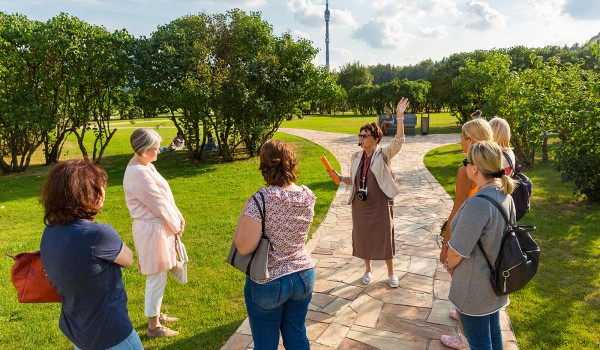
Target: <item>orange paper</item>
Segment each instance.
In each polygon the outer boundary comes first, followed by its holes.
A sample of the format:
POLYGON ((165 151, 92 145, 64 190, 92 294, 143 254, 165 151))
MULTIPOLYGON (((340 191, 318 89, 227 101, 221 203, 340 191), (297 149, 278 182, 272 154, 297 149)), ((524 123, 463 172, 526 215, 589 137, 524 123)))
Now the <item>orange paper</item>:
POLYGON ((340 179, 337 174, 332 168, 329 163, 326 157, 324 156, 320 157, 320 159, 323 163, 330 174, 333 175, 333 179, 336 184, 338 184, 340 183, 340 179))

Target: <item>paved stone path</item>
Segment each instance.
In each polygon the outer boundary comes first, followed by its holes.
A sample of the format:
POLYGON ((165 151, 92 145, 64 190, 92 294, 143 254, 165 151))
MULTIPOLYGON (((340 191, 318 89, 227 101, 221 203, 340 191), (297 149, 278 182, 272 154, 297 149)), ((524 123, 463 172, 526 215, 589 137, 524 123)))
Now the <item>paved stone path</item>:
MULTIPOLYGON (((346 204, 351 191, 345 184, 340 185, 326 217, 307 245, 316 268, 316 283, 306 322, 308 336, 313 350, 335 349, 384 350, 420 349, 424 350, 447 349, 439 340, 441 334, 456 334, 456 322, 447 315, 452 306, 448 299, 450 277, 438 261, 439 250, 436 240, 441 225, 450 213, 453 203, 452 199, 424 166, 423 159, 428 150, 447 144, 460 142, 458 134, 408 136, 401 151, 391 162, 401 194, 395 197, 394 216, 396 243, 395 271, 400 280, 399 287, 393 290, 389 285, 384 261, 373 261, 373 281, 366 287, 361 280, 364 270, 363 261, 352 256, 351 229, 351 207, 346 204)), ((344 177, 349 175, 350 155, 358 149, 357 136, 299 129, 280 129, 279 131, 303 137, 324 146, 338 159, 344 177)), ((247 318, 221 350, 254 349, 247 318)), ((518 349, 506 310, 501 315, 504 344, 505 350, 518 349)), ((392 139, 386 136, 381 145, 389 143, 392 139)))

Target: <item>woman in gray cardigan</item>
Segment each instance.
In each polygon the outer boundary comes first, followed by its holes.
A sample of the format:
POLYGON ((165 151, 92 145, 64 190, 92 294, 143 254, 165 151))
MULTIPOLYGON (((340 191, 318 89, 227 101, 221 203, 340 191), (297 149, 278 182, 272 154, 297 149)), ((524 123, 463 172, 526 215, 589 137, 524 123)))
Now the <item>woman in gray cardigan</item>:
POLYGON ((479 189, 476 195, 466 200, 452 220, 451 227, 453 233, 449 243, 448 257, 444 265, 452 277, 449 299, 458 310, 464 333, 472 350, 485 349, 502 350, 502 338, 500 325, 499 310, 509 304, 508 296, 496 296, 490 282, 490 273, 483 253, 476 243, 480 240, 490 260, 495 262, 500 249, 502 237, 506 229, 506 224, 499 210, 492 203, 477 195, 486 195, 500 204, 513 222, 515 218, 513 201, 510 195, 514 188, 514 181, 505 174, 502 164, 502 150, 496 143, 489 141, 481 141, 472 145, 467 152, 466 167, 467 174, 477 185, 479 189))
POLYGON ((390 166, 391 159, 399 152, 404 142, 403 114, 409 104, 408 99, 402 98, 396 108, 398 126, 396 135, 389 145, 383 147, 379 145, 383 134, 377 123, 366 124, 360 128, 359 141, 362 150, 354 153, 351 158, 351 176, 347 177, 338 175, 343 183, 353 187, 353 192, 348 202, 352 207, 353 231, 353 255, 364 260, 365 272, 362 279, 363 284, 369 284, 372 279, 372 260, 385 260, 389 279, 389 283, 392 288, 397 288, 399 281, 393 270, 393 258, 395 254, 395 243, 393 221, 393 198, 400 192, 396 186, 390 166))

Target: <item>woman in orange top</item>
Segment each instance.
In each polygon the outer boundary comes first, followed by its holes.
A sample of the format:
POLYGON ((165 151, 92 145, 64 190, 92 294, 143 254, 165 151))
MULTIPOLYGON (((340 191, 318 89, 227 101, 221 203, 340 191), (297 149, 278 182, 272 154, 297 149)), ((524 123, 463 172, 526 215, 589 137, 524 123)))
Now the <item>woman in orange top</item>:
MULTIPOLYGON (((448 251, 448 245, 451 235, 450 223, 455 215, 466 199, 472 196, 478 191, 478 187, 468 176, 466 170, 466 164, 464 164, 457 170, 454 204, 446 225, 446 232, 443 238, 440 256, 440 263, 446 262, 448 251)), ((475 143, 481 141, 493 141, 493 132, 491 127, 487 121, 481 118, 477 118, 463 124, 460 136, 462 152, 466 154, 470 146, 475 143)), ((466 347, 462 342, 459 337, 449 336, 444 336, 443 344, 452 348, 459 349, 466 347)), ((455 309, 451 309, 450 316, 454 319, 459 319, 455 309)))

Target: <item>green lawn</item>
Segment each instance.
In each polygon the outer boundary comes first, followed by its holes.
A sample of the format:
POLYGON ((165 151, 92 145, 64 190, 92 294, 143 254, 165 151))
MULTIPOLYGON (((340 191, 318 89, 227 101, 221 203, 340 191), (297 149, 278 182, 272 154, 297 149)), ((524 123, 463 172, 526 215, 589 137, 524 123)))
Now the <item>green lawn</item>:
MULTIPOLYGON (((193 164, 187 158, 184 151, 162 153, 154 165, 169 182, 179 207, 186 219, 186 230, 183 237, 190 258, 189 283, 183 287, 170 277, 163 303, 165 311, 182 319, 174 328, 182 332, 180 336, 168 339, 141 339, 147 349, 175 348, 180 349, 219 349, 246 317, 243 295, 244 276, 225 263, 237 219, 245 200, 264 183, 258 169, 258 159, 241 159, 234 163, 224 163, 212 155, 204 164, 193 164)), ((0 280, 4 286, 0 291, 0 349, 64 349, 73 348, 58 328, 59 304, 18 304, 9 274, 12 259, 5 257, 0 259, 0 280)), ((43 212, 36 195, 50 169, 36 164, 23 174, 0 177, 0 251, 12 254, 37 249, 43 228, 43 212)), ((114 226, 129 247, 133 248, 130 217, 125 204, 122 182, 125 167, 132 153, 128 145, 129 136, 134 129, 124 128, 117 131, 102 165, 109 175, 109 185, 107 189, 105 207, 96 220, 114 226)), ((276 133, 276 138, 290 142, 300 157, 300 184, 305 184, 317 194, 316 214, 311 233, 316 229, 326 214, 337 188, 327 175, 318 157, 326 154, 334 167, 340 168, 333 156, 321 147, 300 138, 276 133)), ((143 311, 144 278, 133 267, 124 271, 123 277, 129 300, 129 313, 135 328, 143 335, 147 326, 143 311)), ((175 136, 176 130, 171 128, 159 128, 166 145, 175 136)), ((80 155, 76 145, 70 142, 65 149, 67 158, 80 155)), ((40 162, 40 156, 36 155, 34 162, 40 162)), ((148 125, 136 122, 135 126, 148 125)))
MULTIPOLYGON (((542 249, 540 266, 537 276, 522 290, 511 295, 511 303, 508 310, 520 349, 544 349, 585 350, 600 349, 600 269, 598 265, 600 257, 600 205, 587 203, 574 198, 569 183, 563 183, 552 162, 542 163, 537 159, 534 168, 527 172, 534 185, 531 210, 520 222, 534 224, 539 229, 532 234, 542 249)), ((460 165, 463 155, 458 144, 433 149, 425 158, 425 164, 446 190, 453 196, 456 171, 460 165)))
MULTIPOLYGON (((378 117, 374 115, 370 116, 358 115, 306 115, 301 119, 294 119, 290 121, 284 121, 280 127, 291 128, 307 129, 340 133, 353 134, 357 133, 362 125, 378 121, 378 117)), ((430 117, 430 134, 455 133, 460 132, 460 128, 456 123, 456 118, 452 117, 449 113, 433 113, 429 115, 430 117)), ((416 133, 420 134, 421 113, 417 113, 417 120, 416 133)), ((427 116, 427 114, 422 115, 427 116)))

